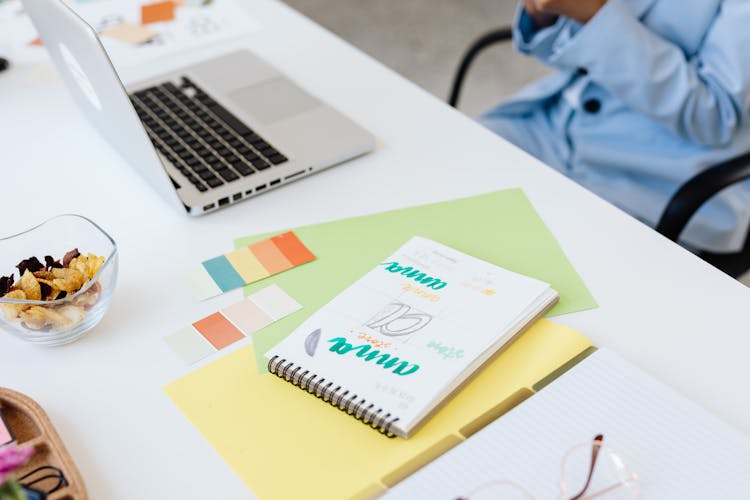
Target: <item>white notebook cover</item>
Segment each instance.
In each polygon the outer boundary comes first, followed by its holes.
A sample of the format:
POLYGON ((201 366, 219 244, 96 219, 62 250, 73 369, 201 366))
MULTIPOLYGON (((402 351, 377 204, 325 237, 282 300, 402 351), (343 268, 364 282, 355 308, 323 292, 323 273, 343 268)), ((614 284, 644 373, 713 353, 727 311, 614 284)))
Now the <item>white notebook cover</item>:
POLYGON ((415 237, 310 317, 283 341, 266 353, 271 371, 344 409, 386 432, 405 437, 454 389, 505 343, 555 301, 558 296, 546 283, 511 272, 425 238, 415 237))

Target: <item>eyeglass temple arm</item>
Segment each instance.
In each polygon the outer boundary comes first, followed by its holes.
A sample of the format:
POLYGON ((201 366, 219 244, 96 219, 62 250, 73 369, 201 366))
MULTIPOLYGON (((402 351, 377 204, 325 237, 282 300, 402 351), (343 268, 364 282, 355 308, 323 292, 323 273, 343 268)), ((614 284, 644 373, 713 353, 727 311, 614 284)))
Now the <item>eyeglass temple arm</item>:
POLYGON ((570 498, 570 500, 578 500, 583 497, 583 496, 589 488, 595 467, 599 452, 601 448, 604 437, 602 434, 598 434, 593 440, 591 461, 587 478, 585 484, 580 492, 576 495, 570 498))

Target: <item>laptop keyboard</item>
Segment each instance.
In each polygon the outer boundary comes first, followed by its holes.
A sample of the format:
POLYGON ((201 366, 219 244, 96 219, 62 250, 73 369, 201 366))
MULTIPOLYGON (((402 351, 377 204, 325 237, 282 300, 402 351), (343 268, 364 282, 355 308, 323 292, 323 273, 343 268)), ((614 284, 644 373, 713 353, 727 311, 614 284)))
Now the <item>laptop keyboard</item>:
POLYGON ((132 94, 130 98, 154 145, 199 191, 204 192, 283 163, 288 160, 285 156, 204 92, 194 82, 182 77, 180 87, 170 82, 145 89, 132 94))

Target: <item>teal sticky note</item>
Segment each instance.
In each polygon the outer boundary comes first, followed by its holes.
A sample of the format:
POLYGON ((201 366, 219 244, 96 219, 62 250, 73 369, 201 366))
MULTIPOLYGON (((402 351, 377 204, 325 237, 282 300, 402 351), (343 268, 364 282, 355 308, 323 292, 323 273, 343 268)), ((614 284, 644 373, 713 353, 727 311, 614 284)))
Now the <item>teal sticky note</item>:
POLYGON ((223 292, 229 291, 244 285, 245 281, 234 268, 229 261, 226 256, 222 255, 208 260, 202 263, 204 267, 208 272, 212 278, 223 292))

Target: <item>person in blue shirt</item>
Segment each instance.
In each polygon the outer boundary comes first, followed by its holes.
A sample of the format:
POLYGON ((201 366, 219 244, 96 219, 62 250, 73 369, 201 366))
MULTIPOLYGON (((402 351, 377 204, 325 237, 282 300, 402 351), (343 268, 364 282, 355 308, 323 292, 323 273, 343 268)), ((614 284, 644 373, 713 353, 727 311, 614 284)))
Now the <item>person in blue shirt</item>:
MULTIPOLYGON (((667 203, 678 187, 703 169, 750 150, 750 0, 522 0, 514 24, 514 42, 521 52, 534 56, 557 69, 556 73, 532 84, 481 117, 480 121, 498 134, 649 225, 655 226, 667 203)), ((689 224, 680 241, 690 248, 729 253, 742 248, 750 222, 750 183, 742 183, 726 189, 703 206, 689 224)))

